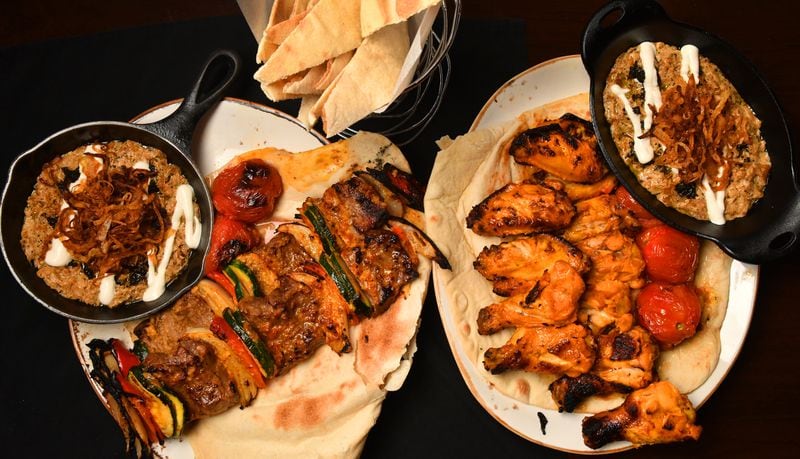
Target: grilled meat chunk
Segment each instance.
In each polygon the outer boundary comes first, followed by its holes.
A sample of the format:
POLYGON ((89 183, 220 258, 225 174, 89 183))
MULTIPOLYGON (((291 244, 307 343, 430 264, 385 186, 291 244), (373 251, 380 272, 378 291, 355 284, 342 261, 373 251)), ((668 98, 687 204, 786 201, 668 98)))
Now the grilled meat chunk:
POLYGON ((484 248, 473 264, 474 268, 493 284, 494 293, 503 296, 508 296, 529 291, 541 278, 545 271, 552 268, 557 261, 564 261, 568 263, 577 271, 582 274, 588 271, 590 267, 589 258, 575 247, 559 238, 546 234, 540 234, 532 236, 520 238, 484 248))
POLYGON ((592 371, 606 381, 623 385, 635 389, 642 388, 654 381, 653 367, 658 356, 659 348, 649 332, 638 326, 635 326, 625 332, 614 329, 597 337, 597 361, 592 371))
POLYGON ((620 440, 627 440, 636 445, 673 442, 699 438, 702 428, 694 424, 696 414, 691 402, 670 383, 665 380, 635 391, 628 395, 623 405, 613 410, 598 413, 583 420, 582 427, 584 442, 590 448, 597 449, 610 442, 620 440))
POLYGON ((632 389, 622 385, 608 382, 591 373, 586 373, 575 377, 563 376, 549 384, 549 390, 553 399, 559 407, 559 412, 573 412, 582 401, 591 396, 596 395, 602 395, 614 393, 629 393, 632 389))
POLYGON ((345 181, 336 183, 325 191, 321 199, 309 199, 306 203, 312 203, 316 205, 337 242, 339 248, 350 247, 360 245, 363 234, 370 230, 382 227, 386 222, 389 216, 386 205, 377 190, 367 182, 357 175, 345 181))
POLYGON ((595 358, 594 340, 586 327, 573 323, 562 327, 545 326, 530 328, 518 328, 506 344, 499 348, 490 348, 484 353, 484 368, 494 374, 516 369, 533 372, 540 372, 561 375, 577 376, 590 370, 595 358))
POLYGON ((565 325, 576 320, 578 301, 584 290, 584 283, 579 273, 566 262, 560 260, 555 262, 552 268, 546 271, 538 283, 529 292, 513 296, 499 303, 495 303, 481 309, 478 316, 478 333, 484 335, 491 334, 508 327, 533 327, 541 325, 565 325))
POLYGON ((301 271, 303 266, 309 263, 316 263, 313 259, 290 233, 279 232, 264 245, 256 249, 252 252, 262 258, 269 269, 279 276, 285 275, 294 272, 301 271))
POLYGON ((417 260, 412 260, 403 246, 399 237, 393 232, 382 229, 374 229, 365 234, 362 244, 343 249, 341 253, 348 269, 355 275, 362 290, 368 297, 374 308, 373 314, 379 314, 385 311, 395 300, 401 292, 404 285, 418 277, 417 266, 417 260))
POLYGON ((275 361, 275 375, 283 374, 296 364, 305 359, 326 342, 326 332, 320 316, 322 299, 318 298, 319 293, 304 283, 302 279, 298 280, 290 275, 285 275, 278 278, 279 286, 264 297, 246 297, 239 302, 239 309, 266 346, 275 361))
POLYGON ((188 414, 187 421, 213 416, 240 404, 240 399, 235 382, 231 377, 223 361, 218 359, 213 347, 202 341, 182 337, 170 352, 150 352, 143 363, 144 368, 178 396, 185 406, 188 414))
POLYGON ((555 121, 520 133, 511 143, 509 152, 518 163, 535 166, 565 180, 582 183, 593 183, 599 181, 606 172, 604 162, 599 153, 592 125, 587 121, 568 113, 555 121))
POLYGON ((191 328, 209 328, 215 313, 202 297, 191 291, 184 295, 170 308, 141 322, 135 329, 135 335, 143 342, 150 353, 171 353, 176 347, 180 338, 191 328))
POLYGON ((467 226, 481 236, 517 236, 561 229, 569 225, 576 210, 565 193, 537 183, 511 183, 494 192, 472 209, 467 217, 467 226))

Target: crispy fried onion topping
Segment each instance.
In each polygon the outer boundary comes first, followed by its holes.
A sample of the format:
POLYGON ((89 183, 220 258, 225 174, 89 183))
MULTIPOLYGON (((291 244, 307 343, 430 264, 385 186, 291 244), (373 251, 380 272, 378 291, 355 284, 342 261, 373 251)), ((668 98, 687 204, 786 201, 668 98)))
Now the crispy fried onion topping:
POLYGON ((84 265, 99 277, 109 274, 120 274, 128 271, 145 261, 149 250, 157 253, 169 230, 165 209, 156 193, 148 193, 149 182, 156 174, 150 170, 126 167, 107 168, 105 155, 88 155, 103 160, 103 167, 95 174, 88 175, 85 181, 73 190, 66 188, 61 190, 62 199, 69 205, 60 211, 56 228, 56 237, 64 236, 63 243, 74 259, 84 265))
POLYGON ((732 88, 713 88, 706 84, 697 86, 693 75, 686 84, 682 82, 666 90, 662 96, 663 106, 655 113, 652 128, 641 137, 652 136, 664 146, 665 150, 656 157, 655 163, 678 170, 681 181, 685 183, 697 183, 706 173, 712 189, 716 191, 724 190, 729 184, 732 164, 742 162, 742 155, 735 154, 750 143, 747 127, 759 122, 751 111, 731 102, 732 88))

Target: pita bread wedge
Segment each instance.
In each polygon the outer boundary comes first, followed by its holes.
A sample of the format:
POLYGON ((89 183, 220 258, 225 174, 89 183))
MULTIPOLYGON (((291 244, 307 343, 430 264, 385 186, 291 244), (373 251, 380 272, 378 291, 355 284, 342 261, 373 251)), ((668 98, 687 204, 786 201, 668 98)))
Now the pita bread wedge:
POLYGON ((362 39, 360 31, 360 0, 319 0, 273 53, 261 68, 255 73, 254 78, 263 83, 269 84, 323 63, 327 60, 358 47, 362 39))
MULTIPOLYGON (((199 421, 185 434, 197 458, 215 458, 358 457, 370 428, 375 424, 387 391, 399 389, 407 374, 416 345, 415 338, 423 301, 426 293, 431 266, 429 261, 420 257, 419 278, 407 285, 405 293, 381 316, 363 321, 351 329, 354 351, 339 355, 326 346, 285 374, 272 380, 260 392, 252 405, 243 410, 233 409, 219 415, 199 421)), ((279 221, 291 220, 307 196, 319 196, 331 185, 366 167, 379 167, 388 162, 405 171, 409 170, 408 163, 398 148, 382 135, 369 133, 360 133, 352 138, 301 153, 269 148, 251 151, 235 158, 228 166, 254 157, 266 161, 280 171, 284 184, 284 192, 272 217, 279 221)))
POLYGON ((385 26, 398 23, 407 20, 412 16, 428 8, 439 4, 442 0, 361 0, 361 30, 362 36, 367 37, 385 26))
POLYGON ((399 73, 409 48, 409 41, 407 23, 401 23, 386 27, 365 39, 363 44, 357 49, 353 57, 338 77, 325 92, 318 103, 320 109, 314 109, 323 121, 323 129, 328 136, 335 135, 380 107, 390 102, 399 73))
POLYGON ((274 0, 267 25, 262 34, 256 55, 256 62, 260 64, 267 61, 277 48, 278 44, 271 42, 268 38, 268 33, 271 27, 289 18, 292 14, 292 10, 296 3, 296 0, 274 0))
POLYGON ((311 68, 304 72, 301 72, 303 78, 295 79, 291 79, 287 81, 283 88, 284 93, 301 95, 312 94, 321 94, 321 90, 317 89, 318 84, 323 77, 329 64, 324 63, 311 68))
MULTIPOLYGON (((453 271, 437 270, 438 284, 445 287, 437 294, 446 298, 441 307, 448 307, 456 321, 454 339, 458 340, 471 360, 462 364, 472 366, 495 390, 530 405, 557 410, 547 387, 556 376, 519 371, 509 371, 495 375, 485 370, 483 363, 485 349, 504 345, 514 331, 509 330, 486 336, 478 334, 477 320, 480 309, 500 299, 492 291, 492 285, 475 270, 472 263, 483 248, 501 240, 477 235, 465 226, 466 217, 472 208, 492 192, 506 184, 526 176, 520 166, 510 159, 507 150, 509 142, 521 131, 541 124, 544 120, 557 118, 568 111, 588 119, 588 96, 584 93, 543 106, 522 114, 517 119, 499 127, 471 132, 451 142, 443 142, 432 172, 425 199, 427 232, 449 259, 453 271)), ((701 246, 700 261, 694 285, 700 290, 704 308, 701 331, 691 339, 668 351, 663 352, 656 368, 661 379, 670 381, 684 393, 694 390, 713 372, 719 357, 719 335, 727 304, 728 281, 731 260, 710 242, 704 241, 701 246)), ((597 412, 617 406, 623 401, 622 395, 604 398, 592 397, 577 408, 582 412, 597 412)))

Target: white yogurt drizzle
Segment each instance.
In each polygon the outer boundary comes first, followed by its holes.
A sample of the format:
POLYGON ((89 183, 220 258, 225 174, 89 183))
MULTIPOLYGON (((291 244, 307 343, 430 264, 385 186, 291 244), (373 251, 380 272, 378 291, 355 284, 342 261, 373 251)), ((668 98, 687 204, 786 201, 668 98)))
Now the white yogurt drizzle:
MULTIPOLYGON (((84 183, 87 178, 83 164, 83 160, 79 165, 79 171, 80 173, 79 178, 69 185, 70 192, 74 192, 78 187, 84 183)), ((89 145, 85 147, 84 154, 89 153, 97 154, 101 154, 102 152, 96 149, 94 145, 89 145)), ((99 165, 97 172, 103 169, 103 159, 96 157, 92 157, 99 165)))
POLYGON ((662 103, 662 99, 658 84, 658 76, 655 64, 655 57, 656 49, 654 44, 650 42, 644 42, 639 45, 640 57, 645 76, 643 84, 644 88, 644 108, 645 116, 643 129, 645 131, 649 130, 652 124, 653 116, 653 111, 651 107, 655 107, 656 111, 660 110, 662 103))
MULTIPOLYGON (((60 238, 52 238, 48 251, 46 252, 44 261, 47 265, 55 267, 63 267, 68 265, 73 259, 60 238)), ((84 170, 83 164, 81 162, 79 169, 80 174, 78 178, 68 186, 70 192, 74 192, 85 181, 87 177, 84 170)), ((84 154, 89 153, 99 154, 101 151, 95 148, 95 145, 87 145, 84 150, 84 154)), ((103 164, 102 159, 94 157, 99 164, 101 171, 103 164)), ((62 200, 60 210, 67 208, 68 204, 62 200)))
POLYGON ((695 78, 695 83, 699 85, 699 78, 700 74, 699 65, 699 49, 695 46, 690 44, 688 45, 684 45, 681 49, 681 53, 682 57, 680 73, 683 80, 688 83, 690 72, 695 78))
POLYGON ((144 160, 141 160, 136 162, 133 166, 134 169, 138 169, 149 170, 149 166, 150 167, 148 162, 144 160))
POLYGON ((98 301, 102 304, 106 305, 110 304, 113 300, 115 293, 115 276, 111 274, 107 275, 101 280, 99 293, 98 296, 98 301))
POLYGON ((49 266, 58 267, 67 266, 72 260, 72 256, 59 238, 53 238, 51 241, 50 247, 46 253, 44 262, 49 266))
POLYGON ((202 226, 199 219, 194 213, 193 201, 194 191, 190 185, 185 184, 179 186, 176 190, 176 202, 171 221, 171 230, 163 248, 163 255, 156 269, 154 261, 155 257, 152 253, 148 253, 148 285, 142 297, 143 301, 151 301, 156 299, 164 293, 166 284, 166 272, 174 246, 175 235, 179 228, 181 219, 184 219, 185 240, 188 247, 193 249, 198 247, 202 230, 202 226))
POLYGON ((654 156, 653 149, 648 137, 644 139, 640 138, 643 132, 639 115, 634 112, 632 107, 626 96, 628 91, 615 84, 611 86, 611 90, 620 100, 623 104, 626 114, 632 125, 633 131, 634 151, 639 162, 645 164, 651 161, 654 156))
POLYGON ((710 185, 707 175, 704 175, 702 181, 702 190, 705 198, 709 220, 712 223, 719 225, 723 225, 726 221, 724 217, 725 203, 725 190, 717 191, 713 191, 710 185))

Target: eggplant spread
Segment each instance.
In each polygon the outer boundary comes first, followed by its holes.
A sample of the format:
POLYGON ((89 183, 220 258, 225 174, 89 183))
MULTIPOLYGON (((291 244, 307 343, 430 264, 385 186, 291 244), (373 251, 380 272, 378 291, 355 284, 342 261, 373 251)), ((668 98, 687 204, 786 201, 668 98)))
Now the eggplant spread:
POLYGON ((352 351, 349 325, 381 314, 399 299, 410 282, 417 278, 418 254, 442 261, 444 257, 412 223, 388 212, 384 199, 372 183, 356 176, 330 187, 320 198, 308 198, 301 208, 302 220, 281 225, 269 242, 237 256, 222 269, 224 279, 203 280, 171 308, 143 321, 134 330, 135 344, 132 352, 116 340, 89 342, 94 369, 91 376, 101 385, 111 411, 123 431, 129 450, 140 456, 150 454, 150 446, 172 436, 179 436, 186 423, 215 415, 237 406, 245 408, 271 379, 284 374, 326 344, 338 354, 352 351))

